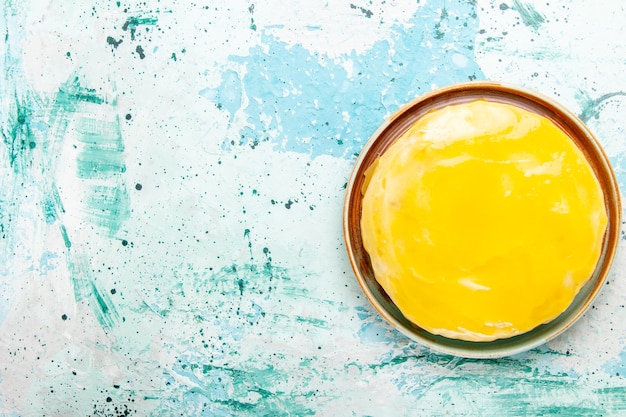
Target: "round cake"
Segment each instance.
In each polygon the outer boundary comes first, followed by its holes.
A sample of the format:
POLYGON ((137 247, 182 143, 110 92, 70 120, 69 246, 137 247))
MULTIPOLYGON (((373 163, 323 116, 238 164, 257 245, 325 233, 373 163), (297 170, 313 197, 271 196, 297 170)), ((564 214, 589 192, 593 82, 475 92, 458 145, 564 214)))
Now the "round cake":
POLYGON ((489 341, 521 334, 553 319, 568 308, 579 291, 592 276, 600 255, 607 222, 607 212, 601 187, 585 156, 567 134, 547 118, 512 105, 482 100, 432 110, 419 119, 383 153, 367 171, 362 200, 361 231, 364 249, 368 252, 376 279, 407 319, 430 333, 470 341, 489 341))

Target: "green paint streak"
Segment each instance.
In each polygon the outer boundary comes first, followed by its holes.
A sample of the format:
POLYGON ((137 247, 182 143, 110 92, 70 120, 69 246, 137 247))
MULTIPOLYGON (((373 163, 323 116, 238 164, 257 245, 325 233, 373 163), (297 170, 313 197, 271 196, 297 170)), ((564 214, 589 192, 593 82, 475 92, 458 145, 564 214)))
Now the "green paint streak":
POLYGON ((250 416, 266 415, 277 416, 285 416, 289 415, 306 416, 315 414, 313 410, 307 406, 306 402, 315 398, 316 392, 296 392, 286 393, 282 391, 274 391, 269 388, 289 379, 288 375, 268 364, 261 370, 255 366, 248 367, 244 363, 241 368, 236 368, 206 364, 193 363, 182 364, 181 369, 201 369, 202 373, 194 373, 200 383, 198 387, 191 388, 184 393, 187 395, 192 394, 204 396, 210 405, 213 412, 221 416, 224 411, 227 415, 250 416), (251 401, 249 396, 253 393, 259 396, 251 401))
POLYGON ((71 248, 71 242, 68 236, 67 230, 65 226, 61 224, 60 227, 61 234, 66 248, 71 248))
POLYGON ((93 149, 85 149, 77 156, 77 177, 84 179, 105 179, 113 177, 117 174, 124 173, 126 168, 122 153, 116 151, 112 151, 93 149))
POLYGON ((603 404, 608 404, 609 409, 623 411, 626 415, 626 386, 621 386, 617 387, 610 387, 598 389, 595 390, 595 394, 597 394, 603 404))
POLYGON ((586 123, 593 118, 598 118, 600 113, 606 105, 605 102, 613 98, 620 97, 626 97, 626 92, 619 91, 608 93, 602 95, 596 99, 593 99, 585 92, 581 90, 576 94, 576 98, 580 103, 582 110, 581 114, 579 116, 582 121, 586 123))
MULTIPOLYGON (((48 133, 41 147, 48 157, 42 163, 43 172, 55 172, 54 160, 61 152, 63 143, 72 122, 81 148, 77 158, 77 177, 86 180, 98 180, 96 184, 87 187, 88 193, 83 199, 84 205, 83 210, 89 220, 106 230, 110 237, 116 234, 122 224, 130 215, 130 200, 122 175, 127 170, 122 156, 125 149, 122 138, 116 99, 107 99, 95 89, 82 86, 78 75, 74 73, 59 87, 46 116, 46 122, 49 127, 48 133)), ((73 273, 71 275, 76 301, 91 298, 93 305, 107 305, 106 298, 92 288, 89 268, 81 264, 89 263, 78 259, 78 267, 74 258, 68 257, 68 266, 73 273)), ((46 222, 51 224, 59 220, 65 211, 56 184, 50 180, 44 182, 44 197, 42 201, 42 208, 46 222)), ((70 249, 71 245, 65 226, 61 223, 60 228, 66 247, 70 249)), ((110 321, 102 309, 98 308, 100 320, 110 327, 110 321)))
POLYGON ((56 222, 65 211, 56 183, 52 182, 48 186, 49 190, 45 194, 42 201, 42 208, 45 220, 47 224, 52 224, 56 222))
MULTIPOLYGON (((59 155, 61 151, 64 138, 66 137, 70 123, 85 106, 109 104, 107 100, 98 94, 96 90, 84 87, 81 84, 78 76, 75 73, 70 76, 68 80, 59 87, 51 106, 47 116, 47 123, 50 128, 44 145, 46 153, 53 156, 59 155)), ((88 114, 100 114, 96 109, 88 109, 88 114)), ((78 122, 78 128, 80 131, 81 126, 78 122)))
POLYGON ((88 258, 83 255, 77 255, 72 259, 68 257, 68 265, 75 298, 77 302, 86 301, 92 309, 97 320, 105 331, 111 329, 119 319, 119 315, 110 297, 104 292, 99 290, 92 275, 92 270, 88 258))
POLYGON ((99 180, 98 185, 90 185, 88 194, 84 199, 84 211, 89 221, 105 229, 111 238, 119 231, 122 223, 130 217, 130 198, 122 175, 127 171, 123 153, 125 149, 122 137, 120 123, 116 108, 117 100, 108 101, 96 94, 95 90, 81 86, 76 76, 61 87, 55 101, 55 112, 51 119, 61 119, 66 128, 69 123, 65 114, 73 113, 78 140, 82 146, 77 157, 77 177, 86 180, 99 180), (79 106, 83 101, 87 104, 79 106), (107 180, 103 185, 102 180, 107 180))
POLYGON ((88 219, 94 224, 107 230, 112 238, 119 230, 123 222, 127 220, 130 216, 130 197, 123 183, 112 186, 108 185, 96 185, 89 187, 89 192, 85 199, 85 206, 84 211, 88 219))
POLYGON ((158 21, 158 17, 129 17, 131 18, 127 19, 126 24, 128 24, 127 29, 137 28, 138 26, 143 25, 156 25, 158 21))
POLYGON ((372 370, 376 370, 387 367, 402 364, 410 360, 414 361, 418 361, 423 358, 420 356, 408 355, 410 356, 398 356, 394 357, 387 361, 379 363, 371 364, 369 366, 372 370))
POLYGON ((555 416, 590 417, 600 417, 606 415, 597 408, 580 406, 544 406, 542 407, 538 407, 533 410, 533 415, 540 416, 555 416))
POLYGON ((117 116, 112 120, 103 120, 92 117, 76 117, 76 128, 79 134, 78 140, 82 143, 93 149, 123 152, 125 148, 122 137, 119 119, 117 116))
POLYGON ((92 298, 95 302, 92 306, 97 319, 102 327, 106 329, 109 329, 113 327, 115 323, 120 318, 110 298, 107 294, 100 291, 98 289, 93 281, 91 281, 91 294, 92 298))
POLYGON ((296 322, 311 325, 318 328, 326 329, 330 328, 330 327, 327 321, 321 319, 311 318, 312 317, 295 316, 295 318, 296 322))
POLYGON ((523 23, 527 26, 537 30, 541 24, 545 22, 545 18, 530 4, 525 4, 518 0, 513 0, 513 5, 512 9, 516 10, 519 13, 523 23))
POLYGON ((124 221, 130 217, 130 199, 122 175, 126 170, 123 153, 125 149, 121 133, 119 118, 116 112, 116 100, 109 102, 95 92, 96 90, 81 86, 78 77, 74 77, 60 88, 55 101, 55 113, 51 119, 62 119, 61 114, 76 113, 74 119, 78 140, 83 146, 77 157, 77 177, 82 179, 97 180, 108 180, 106 184, 100 184, 89 187, 89 193, 84 200, 85 204, 84 210, 88 219, 96 225, 105 229, 111 238, 116 234, 124 221), (79 106, 82 102, 99 107, 92 109, 84 109, 79 106))
POLYGON ((502 417, 551 415, 580 416, 621 415, 626 409, 626 387, 613 387, 596 389, 589 387, 585 381, 565 374, 540 373, 531 364, 532 360, 517 360, 509 358, 488 361, 454 358, 443 355, 407 355, 392 358, 370 368, 376 373, 386 367, 393 366, 388 372, 392 372, 401 384, 403 389, 418 398, 426 397, 430 399, 443 398, 459 407, 481 405, 482 410, 498 410, 492 413, 486 411, 485 415, 502 417), (439 365, 442 371, 437 374, 433 373, 414 380, 413 369, 427 363, 439 365), (483 394, 487 391, 491 392, 487 397, 483 394))
POLYGON ((20 97, 17 92, 14 92, 13 97, 9 104, 9 114, 6 123, 6 127, 2 129, 3 143, 7 149, 9 163, 15 174, 24 174, 32 165, 33 151, 36 147, 37 141, 35 134, 31 126, 35 104, 33 99, 27 93, 26 97, 20 97))
POLYGON ((88 258, 79 255, 74 257, 73 259, 68 259, 68 267, 70 274, 70 278, 74 292, 74 297, 77 302, 80 302, 86 299, 89 295, 91 291, 90 283, 92 282, 92 273, 88 258))
POLYGON ((97 93, 96 89, 88 88, 82 86, 79 77, 74 74, 71 78, 60 86, 54 101, 55 105, 55 111, 61 110, 75 112, 77 109, 77 105, 82 102, 101 105, 106 103, 106 101, 102 96, 97 93))

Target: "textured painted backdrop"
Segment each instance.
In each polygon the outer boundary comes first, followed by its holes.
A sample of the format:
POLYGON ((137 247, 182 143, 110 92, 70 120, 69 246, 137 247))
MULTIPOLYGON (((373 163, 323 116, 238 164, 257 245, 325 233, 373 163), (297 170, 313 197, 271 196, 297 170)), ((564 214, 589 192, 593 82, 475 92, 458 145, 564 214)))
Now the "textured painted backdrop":
POLYGON ((567 0, 368 0, 162 1, 2 0, 0 75, 0 412, 2 416, 242 415, 364 415, 626 416, 626 253, 620 253, 615 269, 594 306, 570 331, 547 345, 513 358, 485 361, 461 359, 433 353, 408 340, 381 320, 360 292, 345 256, 341 226, 341 211, 346 181, 356 155, 377 126, 403 103, 430 89, 460 80, 491 79, 522 84, 553 96, 579 114, 599 136, 616 170, 622 190, 626 190, 626 11, 623 1, 567 0))

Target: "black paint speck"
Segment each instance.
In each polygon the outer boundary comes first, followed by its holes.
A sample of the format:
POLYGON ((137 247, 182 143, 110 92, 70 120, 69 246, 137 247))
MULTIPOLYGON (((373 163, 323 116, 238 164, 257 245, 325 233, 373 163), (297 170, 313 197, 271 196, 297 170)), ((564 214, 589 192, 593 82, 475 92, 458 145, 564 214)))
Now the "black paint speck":
POLYGON ((125 119, 127 120, 131 120, 132 116, 129 112, 128 114, 125 115, 125 119))
POLYGON ((111 294, 114 294, 112 295, 116 294, 116 289, 114 288, 110 290, 111 294))
POLYGON ((68 319, 68 316, 65 314, 64 313, 61 317, 64 321, 68 319))
POLYGON ((292 205, 295 202, 290 199, 286 204, 285 202, 285 207, 288 209, 290 209, 292 205))
POLYGON ((106 400, 106 402, 112 402, 112 398, 111 397, 107 397, 106 400))
POLYGON ((145 56, 144 49, 140 46, 139 45, 136 47, 136 51, 139 55, 140 59, 144 59, 146 55, 145 56))
POLYGON ((120 39, 119 41, 114 38, 110 36, 108 36, 106 40, 108 45, 110 45, 116 48, 124 41, 120 39))
POLYGON ((143 186, 142 188, 142 184, 138 183, 135 185, 135 189, 139 191, 142 190, 143 186))
POLYGON ((123 246, 127 246, 128 245, 128 241, 126 240, 122 240, 121 243, 123 246))

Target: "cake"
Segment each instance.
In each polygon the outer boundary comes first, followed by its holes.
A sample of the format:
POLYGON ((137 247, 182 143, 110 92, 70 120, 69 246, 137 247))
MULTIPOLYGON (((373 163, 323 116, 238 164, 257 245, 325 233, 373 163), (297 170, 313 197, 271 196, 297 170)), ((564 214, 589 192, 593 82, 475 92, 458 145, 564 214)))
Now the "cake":
POLYGON ((607 219, 603 192, 592 168, 581 151, 567 134, 547 118, 517 106, 485 100, 475 100, 434 110, 420 117, 368 168, 362 192, 361 235, 377 281, 406 318, 415 325, 433 334, 469 341, 490 341, 522 334, 552 320, 568 308, 579 291, 592 277, 601 252, 607 219))

